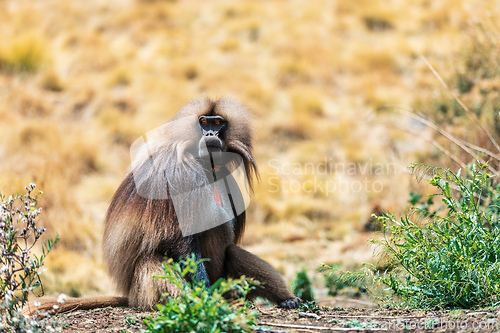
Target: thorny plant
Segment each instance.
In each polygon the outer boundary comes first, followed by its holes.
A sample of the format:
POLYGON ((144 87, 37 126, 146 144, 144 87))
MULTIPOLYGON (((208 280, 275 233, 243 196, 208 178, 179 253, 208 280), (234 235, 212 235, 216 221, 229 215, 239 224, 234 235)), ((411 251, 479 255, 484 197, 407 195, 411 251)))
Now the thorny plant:
MULTIPOLYGON (((43 209, 37 207, 38 197, 43 192, 34 195, 35 184, 31 184, 25 187, 28 194, 12 196, 6 199, 0 192, 0 311, 1 317, 0 330, 9 332, 28 331, 36 331, 40 324, 23 316, 19 311, 27 302, 29 293, 34 291, 34 289, 41 286, 40 274, 45 258, 58 239, 50 239, 43 243, 40 256, 33 254, 32 250, 46 229, 36 226, 43 209)), ((47 331, 51 331, 51 327, 46 327, 47 331)))

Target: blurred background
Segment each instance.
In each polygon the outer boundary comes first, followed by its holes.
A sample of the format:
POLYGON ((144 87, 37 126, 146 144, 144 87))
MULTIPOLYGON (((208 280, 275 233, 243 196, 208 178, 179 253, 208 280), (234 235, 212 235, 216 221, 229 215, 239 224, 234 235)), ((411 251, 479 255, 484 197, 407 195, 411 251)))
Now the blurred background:
POLYGON ((448 93, 456 93, 496 139, 499 135, 500 95, 498 1, 417 0, 231 1, 164 1, 112 0, 108 1, 0 0, 0 191, 5 195, 23 192, 24 186, 33 181, 44 194, 39 202, 44 211, 41 222, 52 236, 59 234, 61 240, 46 261, 47 270, 43 274, 46 292, 82 296, 114 293, 101 258, 102 221, 111 197, 126 173, 130 162, 129 147, 136 138, 166 121, 192 99, 206 95, 212 98, 229 97, 240 101, 254 110, 255 154, 261 177, 251 202, 243 246, 273 264, 289 281, 302 268, 314 276, 321 262, 349 268, 364 262, 377 262, 367 241, 378 237, 370 215, 385 210, 404 212, 409 206, 409 192, 428 194, 426 184, 416 182, 404 169, 415 161, 456 169, 472 159, 450 140, 423 123, 424 118, 453 136, 486 149, 493 149, 491 140, 448 93), (424 59, 433 66, 450 90, 445 89, 424 59))

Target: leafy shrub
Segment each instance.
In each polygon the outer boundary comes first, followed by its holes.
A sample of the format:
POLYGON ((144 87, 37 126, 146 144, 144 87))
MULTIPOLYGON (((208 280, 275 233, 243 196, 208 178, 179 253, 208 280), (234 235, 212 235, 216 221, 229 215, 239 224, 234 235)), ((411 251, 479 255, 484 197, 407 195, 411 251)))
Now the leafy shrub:
POLYGON ((303 312, 314 313, 318 313, 322 310, 320 306, 315 303, 317 302, 313 301, 302 301, 299 306, 299 310, 303 312))
POLYGON ((200 261, 196 261, 195 256, 193 255, 179 262, 175 262, 171 259, 163 265, 165 275, 156 277, 166 279, 179 289, 180 295, 176 298, 165 295, 166 303, 157 305, 160 314, 154 318, 151 316, 143 320, 149 332, 159 333, 166 332, 247 332, 252 332, 257 315, 255 311, 250 310, 249 305, 244 298, 254 287, 250 284, 256 284, 245 278, 237 279, 218 279, 208 290, 203 281, 186 282, 186 277, 195 275, 200 261), (241 297, 232 301, 225 299, 225 295, 235 293, 241 297))
POLYGON ((430 197, 440 196, 444 205, 432 210, 429 205, 432 201, 424 202, 424 208, 414 208, 414 214, 407 214, 398 221, 392 214, 383 213, 379 218, 383 225, 384 240, 378 242, 386 252, 389 266, 392 270, 378 276, 379 280, 391 288, 394 294, 400 297, 404 306, 429 308, 438 307, 449 307, 470 308, 500 305, 500 228, 499 217, 500 201, 499 186, 495 184, 491 176, 485 172, 487 165, 472 165, 463 175, 461 171, 455 173, 447 169, 416 164, 411 167, 412 172, 419 177, 431 175, 430 184, 440 191, 430 197))
POLYGON ((297 272, 296 276, 292 284, 293 293, 298 297, 305 301, 314 301, 314 297, 311 285, 311 281, 307 275, 307 271, 303 268, 301 271, 297 272))
POLYGON ((40 277, 41 269, 44 263, 44 259, 57 241, 49 240, 42 245, 42 253, 40 258, 30 252, 46 229, 35 225, 43 209, 37 207, 37 195, 32 195, 35 184, 26 185, 27 195, 11 196, 7 199, 0 193, 0 277, 0 297, 1 331, 10 332, 45 332, 54 330, 51 326, 43 325, 35 320, 24 317, 20 312, 21 308, 26 304, 30 292, 41 286, 40 277))

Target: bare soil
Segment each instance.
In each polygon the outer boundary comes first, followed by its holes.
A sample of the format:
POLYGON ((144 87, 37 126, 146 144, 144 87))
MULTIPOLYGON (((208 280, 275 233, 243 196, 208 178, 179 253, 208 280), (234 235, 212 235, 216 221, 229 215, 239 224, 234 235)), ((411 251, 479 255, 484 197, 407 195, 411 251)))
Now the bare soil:
MULTIPOLYGON (((357 332, 400 332, 404 331, 421 332, 499 332, 500 310, 473 311, 465 310, 435 311, 371 308, 341 307, 322 306, 314 312, 305 312, 297 310, 288 311, 272 307, 256 307, 261 314, 258 319, 257 332, 279 333, 292 332, 335 332, 340 331, 357 332)), ((56 316, 63 328, 63 332, 139 332, 145 328, 142 320, 153 314, 132 309, 124 308, 105 308, 92 310, 82 310, 56 316)))

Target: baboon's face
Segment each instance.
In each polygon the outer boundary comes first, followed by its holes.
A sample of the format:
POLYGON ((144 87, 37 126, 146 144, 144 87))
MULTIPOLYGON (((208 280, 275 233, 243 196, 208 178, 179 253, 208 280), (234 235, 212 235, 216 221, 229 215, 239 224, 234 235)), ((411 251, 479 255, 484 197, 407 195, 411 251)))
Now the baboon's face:
POLYGON ((224 144, 225 138, 225 133, 228 126, 227 122, 223 117, 216 115, 214 116, 210 116, 200 116, 198 120, 202 135, 199 144, 199 157, 203 157, 208 155, 212 153, 219 153, 223 151, 224 144))

